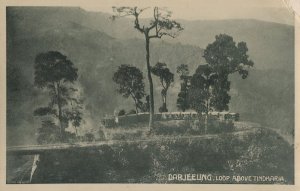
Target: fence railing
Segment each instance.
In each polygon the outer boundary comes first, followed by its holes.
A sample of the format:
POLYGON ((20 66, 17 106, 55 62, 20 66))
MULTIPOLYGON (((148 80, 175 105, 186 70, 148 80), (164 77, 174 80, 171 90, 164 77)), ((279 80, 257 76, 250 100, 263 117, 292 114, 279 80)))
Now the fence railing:
MULTIPOLYGON (((146 122, 149 120, 149 113, 139 113, 137 114, 132 114, 120 116, 114 116, 106 117, 102 119, 102 124, 107 128, 111 128, 119 126, 124 126, 137 123, 146 122)), ((194 120, 199 118, 199 114, 195 112, 166 112, 162 113, 155 113, 154 116, 154 120, 157 121, 180 120, 194 120)), ((221 112, 210 112, 209 116, 219 120, 227 120, 238 121, 239 119, 239 114, 237 113, 221 112)))

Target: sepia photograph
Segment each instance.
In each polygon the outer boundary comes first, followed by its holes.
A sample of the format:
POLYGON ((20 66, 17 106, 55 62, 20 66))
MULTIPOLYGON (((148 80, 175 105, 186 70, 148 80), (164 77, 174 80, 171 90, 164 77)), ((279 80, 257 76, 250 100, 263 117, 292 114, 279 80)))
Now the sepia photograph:
POLYGON ((285 1, 279 0, 189 0, 172 2, 116 1, 102 1, 91 3, 51 5, 33 4, 9 4, 5 6, 5 41, 6 95, 4 113, 6 120, 5 132, 6 144, 5 184, 172 184, 295 185, 295 16, 285 1))

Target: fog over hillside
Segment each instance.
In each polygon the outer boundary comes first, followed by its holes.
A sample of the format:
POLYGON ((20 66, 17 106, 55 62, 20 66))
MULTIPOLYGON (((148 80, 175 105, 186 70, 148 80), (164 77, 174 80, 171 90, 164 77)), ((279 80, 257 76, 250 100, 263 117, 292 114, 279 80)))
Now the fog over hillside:
MULTIPOLYGON (((105 114, 111 114, 116 109, 134 109, 133 101, 116 94, 115 85, 112 81, 113 74, 121 64, 131 64, 141 69, 146 77, 144 42, 141 35, 132 28, 132 20, 123 18, 112 22, 108 14, 89 12, 79 8, 32 8, 8 7, 7 12, 7 123, 8 145, 34 143, 37 124, 32 112, 37 107, 47 103, 47 93, 35 88, 33 84, 34 71, 33 66, 35 57, 38 53, 53 50, 61 51, 78 67, 79 81, 84 93, 86 108, 89 112, 91 122, 89 124, 97 128, 100 120, 105 114)), ((208 44, 214 41, 214 36, 221 33, 225 33, 232 36, 236 42, 244 41, 248 44, 250 58, 254 61, 255 67, 251 69, 249 77, 244 80, 236 76, 231 77, 232 88, 230 110, 241 113, 241 119, 262 123, 273 128, 281 129, 290 133, 294 127, 294 26, 250 19, 241 19, 237 20, 223 20, 207 21, 203 20, 193 21, 179 20, 183 25, 185 29, 178 38, 155 41, 151 44, 151 62, 153 66, 158 61, 166 63, 175 76, 175 82, 169 89, 168 109, 175 112, 177 95, 180 87, 179 79, 176 73, 176 67, 181 64, 188 64, 192 74, 199 64, 205 63, 202 57, 203 50, 208 44)), ((155 106, 156 111, 161 104, 160 89, 157 79, 155 79, 155 106)), ((145 79, 146 87, 148 87, 147 80, 145 79)))

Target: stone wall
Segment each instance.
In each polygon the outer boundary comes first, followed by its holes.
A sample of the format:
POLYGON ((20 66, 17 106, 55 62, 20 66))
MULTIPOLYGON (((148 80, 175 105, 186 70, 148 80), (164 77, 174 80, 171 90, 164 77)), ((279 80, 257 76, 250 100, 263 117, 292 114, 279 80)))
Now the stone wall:
MULTIPOLYGON (((133 114, 115 117, 113 116, 104 118, 101 123, 107 128, 111 128, 119 126, 127 126, 133 124, 140 123, 144 123, 148 121, 149 119, 149 113, 139 113, 137 114, 133 114)), ((163 113, 155 113, 154 116, 154 120, 157 121, 179 120, 193 120, 198 119, 198 114, 195 112, 167 112, 163 113)), ((239 114, 237 113, 221 112, 212 112, 211 111, 210 116, 220 120, 227 120, 238 121, 239 119, 239 114)))

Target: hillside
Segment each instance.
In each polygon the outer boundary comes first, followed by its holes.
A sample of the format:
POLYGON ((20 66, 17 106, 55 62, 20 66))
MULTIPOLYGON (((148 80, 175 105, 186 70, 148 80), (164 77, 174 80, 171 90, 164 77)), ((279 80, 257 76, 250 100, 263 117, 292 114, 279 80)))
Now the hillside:
MULTIPOLYGON (((126 100, 115 93, 115 86, 111 81, 113 73, 120 64, 131 64, 137 66, 145 73, 144 43, 139 34, 130 27, 131 20, 121 19, 113 23, 108 19, 109 15, 100 13, 90 13, 78 8, 30 8, 7 8, 7 128, 9 144, 17 144, 32 143, 33 137, 38 124, 31 114, 35 107, 47 103, 47 94, 33 87, 33 70, 34 58, 38 53, 53 50, 57 50, 68 56, 79 70, 79 81, 84 91, 86 107, 91 118, 86 124, 97 128, 99 120, 104 114, 113 112, 116 108, 128 110, 134 108, 131 99, 126 100)), ((294 55, 293 38, 294 34, 292 26, 253 20, 225 20, 223 21, 181 21, 186 28, 177 39, 155 41, 151 47, 151 60, 154 65, 157 61, 166 62, 174 74, 176 66, 184 63, 188 64, 192 73, 199 64, 203 63, 202 53, 207 44, 213 41, 215 34, 226 33, 233 36, 236 41, 242 40, 247 42, 251 59, 255 62, 255 69, 251 70, 249 77, 245 80, 240 80, 240 78, 232 77, 232 94, 231 111, 240 112, 245 119, 290 131, 294 126, 294 70, 294 55), (282 102, 282 97, 286 98, 282 102)), ((175 82, 169 91, 168 108, 172 111, 177 110, 175 105, 179 87, 178 75, 175 75, 175 82)), ((156 109, 161 105, 160 90, 157 80, 155 80, 156 109)))
MULTIPOLYGON (((237 132, 233 134, 229 133, 206 136, 185 136, 179 135, 175 136, 151 137, 146 140, 124 141, 115 141, 91 143, 50 145, 29 148, 25 147, 11 148, 10 153, 17 150, 28 153, 31 150, 40 151, 40 161, 38 166, 34 173, 33 178, 31 183, 204 183, 209 184, 213 183, 256 184, 294 184, 294 173, 293 148, 277 134, 267 129, 258 127, 239 133, 237 132), (170 180, 167 174, 179 174, 177 173, 187 174, 200 174, 212 175, 212 180, 200 180, 188 181, 170 180), (282 176, 283 178, 279 181, 237 181, 231 177, 236 175, 247 176, 282 176), (231 176, 230 180, 222 181, 215 179, 217 175, 224 175, 231 176)), ((7 184, 20 183, 29 183, 30 166, 27 161, 31 161, 32 165, 32 158, 25 156, 18 156, 10 155, 7 166, 8 170, 7 177, 7 184)))
MULTIPOLYGON (((238 19, 234 20, 200 20, 194 21, 178 20, 184 27, 184 32, 175 39, 164 39, 171 43, 179 43, 193 45, 204 48, 214 40, 215 35, 222 33, 230 34, 237 41, 243 41, 247 42, 250 56, 255 61, 257 69, 286 69, 293 70, 294 56, 294 27, 291 25, 248 19, 238 19)), ((17 22, 22 29, 22 33, 13 32, 14 39, 27 38, 35 38, 42 35, 50 29, 63 27, 68 23, 75 23, 91 30, 100 31, 105 33, 116 39, 125 39, 144 38, 140 34, 131 27, 133 19, 123 18, 112 21, 109 19, 111 15, 99 12, 88 12, 79 8, 64 8, 60 7, 48 8, 39 8, 29 7, 27 8, 17 8, 9 9, 8 13, 12 19, 17 22)), ((145 19, 142 23, 147 21, 145 19)), ((278 11, 276 12, 280 15, 278 11)))
POLYGON ((292 135, 290 138, 293 139, 294 131, 294 101, 295 97, 294 92, 294 82, 293 73, 281 70, 252 70, 250 76, 245 80, 241 80, 240 77, 232 76, 231 102, 230 105, 231 110, 241 114, 241 120, 254 121, 264 125, 281 131, 282 133, 292 135))

